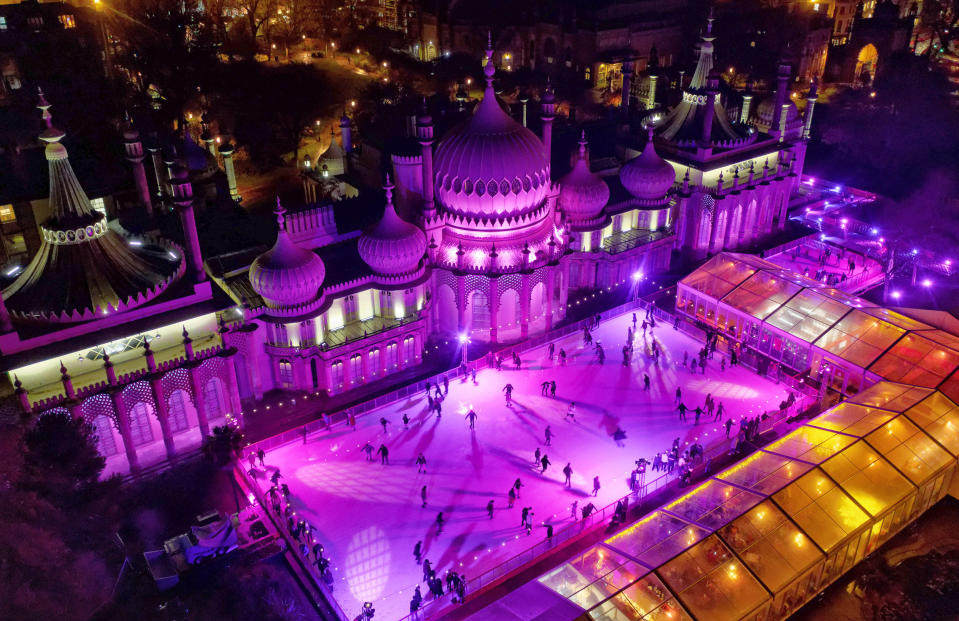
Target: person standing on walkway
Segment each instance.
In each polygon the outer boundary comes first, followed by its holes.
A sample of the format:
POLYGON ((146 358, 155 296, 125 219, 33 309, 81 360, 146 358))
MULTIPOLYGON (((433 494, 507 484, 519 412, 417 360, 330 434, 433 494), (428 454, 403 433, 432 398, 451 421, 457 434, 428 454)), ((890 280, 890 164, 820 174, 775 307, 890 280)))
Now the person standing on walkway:
POLYGON ((592 494, 595 498, 596 497, 601 488, 599 476, 598 475, 594 477, 593 484, 593 490, 592 494))
POLYGON ((516 496, 515 488, 511 487, 508 492, 508 508, 513 508, 515 502, 516 496))
POLYGON ((414 546, 413 551, 414 557, 418 565, 422 562, 422 540, 418 540, 414 546))
POLYGON ((449 387, 449 382, 448 378, 445 374, 443 377, 443 388, 444 396, 448 395, 449 387))
POLYGON ((475 427, 475 423, 477 415, 473 409, 470 409, 466 417, 469 423, 469 427, 472 431, 475 427))
POLYGON ((494 501, 490 500, 487 505, 486 508, 490 520, 494 519, 493 518, 494 508, 494 501))
POLYGON ((541 474, 545 473, 548 467, 551 463, 548 457, 548 455, 544 454, 540 460, 540 463, 542 467, 541 474))
POLYGON ((644 391, 649 391, 650 389, 650 379, 648 375, 649 374, 644 374, 643 380, 644 386, 644 391))
POLYGON ((563 469, 565 480, 565 487, 570 488, 571 486, 571 476, 573 472, 569 461, 563 469))
POLYGON ((415 461, 418 467, 418 473, 426 473, 426 462, 424 454, 421 451, 415 461))
POLYGON ((545 439, 545 446, 550 446, 551 444, 552 433, 551 428, 548 424, 547 426, 544 433, 545 439))

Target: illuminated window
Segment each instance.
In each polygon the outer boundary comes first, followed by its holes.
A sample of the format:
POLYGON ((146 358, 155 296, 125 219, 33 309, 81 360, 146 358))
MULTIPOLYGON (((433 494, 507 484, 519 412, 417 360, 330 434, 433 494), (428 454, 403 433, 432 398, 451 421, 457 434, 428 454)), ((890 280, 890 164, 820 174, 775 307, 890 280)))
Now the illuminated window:
POLYGON ((152 442, 153 436, 150 420, 152 413, 152 407, 144 402, 138 402, 133 406, 128 415, 131 439, 135 447, 152 442))
POLYGON ((0 31, 6 31, 7 29, 7 24, 6 17, 2 16, 0 16, 0 31))
POLYGON ((387 345, 386 349, 387 351, 387 368, 390 369, 398 367, 398 350, 397 343, 394 342, 387 345))
POLYGON ((189 425, 186 410, 189 399, 188 395, 182 390, 175 390, 169 399, 168 406, 168 421, 170 432, 175 433, 188 429, 189 425))
POLYGON ((106 211, 104 199, 102 198, 95 198, 91 199, 91 205, 94 210, 106 216, 106 211))
POLYGON ((0 223, 14 222, 16 219, 15 213, 12 205, 9 204, 0 206, 0 223))
MULTIPOLYGON (((212 378, 206 382, 204 389, 204 403, 206 414, 209 419, 214 419, 222 416, 226 413, 225 398, 222 382, 219 378, 212 378)), ((292 383, 292 372, 291 374, 290 383, 292 383)), ((282 374, 282 362, 281 364, 281 376, 282 374)))
POLYGON ((350 371, 351 377, 353 381, 359 380, 362 376, 362 356, 358 354, 350 357, 350 371))
POLYGON ((291 363, 285 359, 280 359, 278 367, 278 376, 281 387, 288 389, 292 388, 293 384, 293 372, 291 363))
POLYGON ((60 15, 59 20, 65 29, 71 29, 76 27, 74 15, 60 15))
POLYGON ((101 414, 94 419, 93 424, 97 436, 98 450, 102 456, 107 457, 114 455, 118 452, 115 438, 112 430, 113 424, 111 419, 101 414))

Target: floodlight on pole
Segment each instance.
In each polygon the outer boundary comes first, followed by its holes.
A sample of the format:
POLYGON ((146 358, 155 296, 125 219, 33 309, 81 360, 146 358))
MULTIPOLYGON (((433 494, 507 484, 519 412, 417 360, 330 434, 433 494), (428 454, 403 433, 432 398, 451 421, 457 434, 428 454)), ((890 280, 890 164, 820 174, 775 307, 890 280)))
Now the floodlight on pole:
POLYGON ((463 353, 462 360, 463 364, 467 364, 468 360, 468 345, 470 341, 468 334, 464 333, 458 334, 458 340, 462 345, 462 349, 463 353))

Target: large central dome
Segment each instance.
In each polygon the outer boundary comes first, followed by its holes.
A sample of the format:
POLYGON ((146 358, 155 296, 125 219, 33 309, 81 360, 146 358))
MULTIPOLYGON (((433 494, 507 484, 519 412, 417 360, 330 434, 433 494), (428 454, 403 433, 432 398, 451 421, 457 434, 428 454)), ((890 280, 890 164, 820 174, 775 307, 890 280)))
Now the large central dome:
POLYGON ((487 85, 483 99, 476 108, 472 117, 452 130, 439 142, 436 153, 435 191, 445 209, 456 215, 472 218, 493 219, 524 214, 538 207, 546 197, 550 183, 549 161, 543 144, 535 134, 511 118, 497 102, 492 84, 495 69, 490 58, 484 70, 487 77, 487 85))

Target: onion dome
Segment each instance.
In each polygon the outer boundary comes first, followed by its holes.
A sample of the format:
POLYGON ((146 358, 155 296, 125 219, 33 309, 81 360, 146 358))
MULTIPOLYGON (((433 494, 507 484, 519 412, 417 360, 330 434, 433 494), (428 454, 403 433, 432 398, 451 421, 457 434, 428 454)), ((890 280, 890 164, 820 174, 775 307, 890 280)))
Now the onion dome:
POLYGON ((40 248, 26 268, 2 295, 13 318, 19 321, 37 323, 66 323, 91 320, 118 311, 124 311, 143 305, 158 296, 182 275, 184 267, 182 249, 161 239, 143 238, 129 241, 108 225, 106 215, 95 210, 72 169, 66 148, 60 142, 66 134, 53 126, 48 104, 41 91, 39 105, 46 127, 39 137, 46 144, 45 153, 50 177, 49 216, 39 227, 41 238, 40 248))
POLYGON ((416 271, 426 251, 427 244, 424 232, 416 226, 401 219, 396 212, 392 199, 394 187, 387 176, 385 188, 386 194, 386 204, 383 216, 375 226, 361 235, 358 241, 358 251, 362 259, 378 276, 399 276, 416 271))
POLYGON ((274 212, 277 216, 278 229, 276 242, 272 248, 255 259, 249 270, 249 278, 252 287, 264 300, 269 309, 283 310, 305 309, 311 304, 321 299, 321 289, 325 276, 325 267, 321 259, 314 253, 297 245, 290 237, 285 228, 285 210, 277 198, 277 206, 274 212))
POLYGON ((587 156, 587 144, 584 132, 579 143, 579 156, 571 171, 559 181, 561 189, 558 199, 559 206, 573 224, 586 223, 601 216, 610 196, 610 189, 601 177, 590 171, 587 156))
POLYGON ((648 137, 647 144, 641 154, 624 165, 620 171, 620 179, 624 187, 636 198, 647 200, 656 200, 663 199, 675 181, 675 171, 672 165, 657 154, 653 138, 653 125, 649 123, 647 127, 648 137))
MULTIPOLYGON (((763 100, 756 108, 753 122, 760 131, 767 133, 772 130, 777 130, 779 127, 775 127, 776 107, 775 97, 770 97, 763 100)), ((786 128, 788 134, 801 127, 802 123, 797 107, 792 101, 785 101, 786 111, 786 128)))
POLYGON ((490 49, 484 71, 487 83, 484 96, 471 117, 447 133, 439 143, 436 151, 435 170, 436 195, 448 212, 461 216, 488 219, 525 214, 539 207, 546 197, 550 184, 549 164, 544 145, 535 134, 510 117, 497 102, 493 86, 494 66, 490 49))

